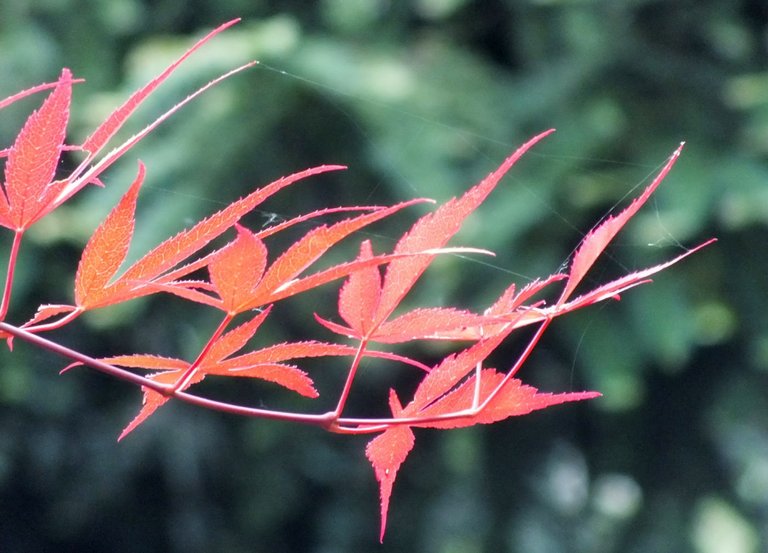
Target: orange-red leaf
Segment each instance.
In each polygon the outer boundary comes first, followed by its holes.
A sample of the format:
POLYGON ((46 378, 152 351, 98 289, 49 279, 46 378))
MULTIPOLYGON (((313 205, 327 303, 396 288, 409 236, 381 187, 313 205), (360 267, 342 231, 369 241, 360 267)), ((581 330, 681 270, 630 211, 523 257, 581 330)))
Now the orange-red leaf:
POLYGON ((47 206, 41 202, 47 186, 54 178, 65 136, 66 126, 68 122, 72 83, 71 74, 68 69, 64 69, 54 91, 46 98, 41 107, 30 115, 9 152, 5 170, 5 193, 7 197, 9 209, 8 216, 10 220, 0 220, 0 224, 16 230, 26 229, 37 220, 39 215, 47 206))
MULTIPOLYGON (((411 200, 386 208, 347 219, 328 226, 324 225, 311 230, 292 245, 269 266, 246 308, 253 308, 268 304, 297 292, 291 285, 295 282, 296 277, 334 245, 349 235, 366 226, 391 215, 399 210, 424 200, 411 200), (285 292, 292 289, 290 294, 285 292)), ((344 276, 349 273, 344 273, 334 277, 344 276)))
POLYGON ((271 311, 270 307, 258 313, 250 320, 223 334, 211 347, 206 354, 203 362, 210 365, 217 364, 221 361, 244 347, 264 321, 271 311))
MULTIPOLYGON (((376 312, 381 291, 381 275, 378 266, 368 266, 352 272, 341 288, 339 295, 339 313, 346 323, 361 337, 366 336, 372 328, 373 318, 376 312)), ((361 243, 358 260, 372 259, 373 255, 371 244, 368 239, 361 243)))
MULTIPOLYGON (((136 417, 126 426, 118 437, 118 441, 121 440, 141 424, 160 407, 171 398, 162 394, 147 388, 142 388, 144 394, 142 406, 136 417)), ((181 377, 184 372, 183 368, 149 375, 148 378, 164 384, 171 385, 175 383, 177 379, 181 377)), ((199 382, 204 376, 200 373, 196 373, 188 384, 190 385, 199 382)))
MULTIPOLYGON (((506 159, 500 167, 464 194, 461 198, 449 200, 434 212, 419 219, 397 244, 394 253, 399 254, 416 252, 439 248, 445 245, 451 237, 457 233, 465 219, 483 202, 505 174, 529 148, 554 131, 551 130, 540 134, 525 143, 506 159)), ((389 317, 431 262, 433 258, 420 256, 392 261, 387 267, 381 296, 375 321, 379 324, 389 317)))
POLYGON ((425 308, 413 310, 380 325, 376 331, 371 333, 362 332, 354 328, 342 326, 315 315, 316 320, 322 325, 333 332, 347 337, 391 344, 423 339, 446 340, 460 340, 464 339, 475 340, 482 338, 481 330, 485 324, 497 327, 505 323, 505 321, 475 314, 467 311, 450 308, 425 308))
POLYGON ((130 368, 138 368, 151 370, 174 371, 182 370, 190 364, 183 360, 155 355, 141 354, 133 354, 129 355, 113 356, 100 359, 101 361, 115 365, 130 368))
POLYGON ((598 287, 567 302, 554 307, 548 314, 559 315, 608 299, 618 299, 619 295, 629 289, 644 283, 650 282, 650 277, 716 241, 715 239, 711 239, 699 245, 670 260, 652 267, 637 271, 598 287))
POLYGON ((252 292, 263 276, 267 261, 267 249, 263 242, 244 227, 237 225, 237 238, 219 251, 211 258, 208 267, 212 284, 222 300, 223 309, 231 315, 239 313, 247 303, 251 296, 252 292))
MULTIPOLYGON (((141 281, 137 282, 136 297, 143 295, 159 292, 163 292, 175 295, 184 299, 213 307, 217 309, 222 309, 222 303, 220 299, 204 292, 201 290, 214 291, 212 286, 208 281, 190 280, 185 280, 166 283, 160 283, 153 281, 141 281)), ((131 281, 125 281, 124 284, 128 285, 131 281)), ((122 301, 126 301, 117 299, 113 302, 122 301)))
POLYGON ((24 90, 0 100, 0 109, 4 108, 21 99, 38 92, 59 86, 59 85, 67 82, 73 84, 80 82, 82 82, 82 79, 72 79, 71 75, 64 78, 60 77, 57 81, 50 83, 44 83, 24 90))
MULTIPOLYGON (((276 344, 254 351, 249 352, 236 357, 230 357, 219 362, 213 367, 207 367, 209 373, 227 376, 230 372, 239 370, 243 367, 266 363, 274 363, 292 359, 332 356, 354 356, 357 352, 357 348, 346 345, 329 343, 310 340, 306 341, 276 344)), ((381 358, 403 363, 417 367, 424 371, 429 373, 429 368, 422 364, 406 357, 392 353, 372 350, 366 350, 365 356, 381 358)))
POLYGON ((70 305, 52 304, 46 304, 38 307, 37 311, 31 320, 22 325, 23 328, 36 325, 52 317, 65 313, 69 314, 76 310, 76 307, 70 305))
MULTIPOLYGON (((380 541, 382 541, 385 533, 390 498, 398 470, 415 444, 414 434, 407 425, 398 425, 391 427, 368 443, 366 450, 366 456, 373 466, 376 478, 379 483, 380 489, 381 524, 380 531, 380 541)), ((400 416, 402 412, 402 407, 394 391, 390 390, 389 404, 394 417, 400 416)))
MULTIPOLYGON (((442 421, 428 422, 417 426, 444 429, 465 427, 477 424, 489 424, 514 416, 522 415, 558 404, 595 398, 601 396, 598 392, 540 393, 536 388, 523 384, 519 379, 509 379, 495 397, 481 412, 474 416, 442 421)), ((476 391, 476 375, 473 375, 458 387, 428 407, 420 411, 419 415, 427 417, 458 412, 472 408, 476 391)), ((482 369, 478 399, 480 404, 500 385, 505 375, 492 369, 482 369)))
MULTIPOLYGON (((358 206, 354 207, 341 207, 324 209, 305 214, 269 227, 254 233, 259 239, 263 239, 271 235, 291 227, 297 224, 305 222, 311 219, 335 213, 355 211, 366 211, 382 209, 381 206, 358 206)), ((216 252, 210 254, 180 266, 164 274, 159 280, 165 282, 170 282, 181 278, 199 269, 206 267, 213 256, 216 252)))
POLYGON ((475 314, 468 311, 451 308, 424 308, 413 310, 389 321, 384 322, 372 336, 372 340, 383 343, 397 343, 420 339, 460 339, 460 334, 470 328, 481 328, 485 324, 491 324, 492 318, 475 314))
POLYGON ((120 201, 95 231, 83 251, 75 277, 75 301, 78 306, 85 308, 101 299, 108 283, 114 277, 127 255, 135 224, 135 212, 138 195, 145 175, 144 165, 140 163, 136 179, 120 201))
POLYGON ((86 185, 92 183, 99 183, 99 177, 104 171, 156 128, 184 106, 214 86, 234 75, 256 64, 258 62, 251 62, 219 76, 189 95, 157 118, 151 123, 103 156, 99 161, 89 166, 93 160, 93 156, 89 155, 70 175, 65 184, 57 192, 52 200, 51 207, 54 208, 66 201, 86 185))
POLYGON ((257 378, 275 383, 306 397, 315 398, 319 395, 317 391, 314 387, 312 379, 303 371, 294 366, 277 363, 262 363, 254 365, 239 367, 228 371, 227 376, 257 378))
POLYGON ((281 286, 270 294, 269 299, 271 303, 317 287, 337 279, 345 277, 358 270, 368 267, 382 265, 404 257, 417 255, 432 256, 440 252, 429 251, 412 254, 391 254, 375 256, 369 259, 356 259, 352 261, 336 265, 304 277, 294 279, 281 286))
MULTIPOLYGON (((221 336, 207 351, 201 360, 196 370, 184 384, 183 389, 200 382, 209 374, 223 376, 257 378, 275 383, 304 396, 314 398, 318 395, 312 381, 306 373, 293 366, 279 363, 288 358, 327 355, 327 348, 310 345, 303 347, 299 344, 281 344, 259 352, 253 352, 237 357, 225 359, 244 346, 267 317, 270 310, 265 310, 246 322, 221 336)), ((185 375, 190 367, 190 363, 182 360, 146 354, 136 354, 105 358, 101 361, 125 367, 164 371, 147 376, 153 380, 170 385, 175 385, 181 377, 185 375)), ((143 388, 144 400, 140 412, 122 432, 119 439, 124 437, 143 422, 156 410, 171 398, 150 389, 143 388)))
MULTIPOLYGON (((182 360, 154 355, 140 354, 114 356, 101 359, 101 361, 123 367, 164 371, 147 376, 149 378, 163 384, 171 385, 182 375, 185 369, 189 366, 188 362, 182 360)), ((142 388, 143 400, 141 409, 134 419, 126 426, 118 437, 119 442, 142 423, 160 407, 171 398, 148 388, 142 388)), ((195 383, 199 378, 190 382, 195 383)))
POLYGON ((99 301, 89 304, 89 308, 101 307, 157 292, 152 281, 157 280, 162 281, 162 275, 186 259, 194 255, 236 223, 239 219, 277 191, 304 178, 333 170, 342 169, 342 166, 320 166, 287 176, 253 192, 193 226, 166 240, 133 264, 119 277, 105 289, 103 296, 99 301))
POLYGON ((302 179, 330 171, 343 169, 343 166, 324 165, 302 171, 279 179, 253 192, 200 222, 191 228, 180 233, 162 243, 130 267, 124 275, 124 279, 135 280, 151 279, 172 268, 195 253, 235 224, 239 219, 278 191, 302 179))
MULTIPOLYGON (((227 376, 235 376, 257 378, 275 383, 300 394, 306 397, 314 398, 318 395, 310 378, 303 371, 291 366, 265 363, 258 366, 246 367, 241 373, 227 374, 227 376)), ((164 372, 152 374, 147 377, 157 382, 173 386, 186 372, 190 365, 187 361, 150 355, 138 354, 137 355, 117 356, 104 359, 103 361, 127 367, 160 370, 164 372)), ((137 415, 126 427, 119 436, 119 441, 142 423, 171 398, 148 388, 143 388, 143 402, 142 407, 137 415)), ((207 374, 220 374, 215 364, 208 366, 202 364, 197 372, 192 374, 184 389, 203 380, 207 374)))
POLYGON ((492 352, 514 328, 514 323, 512 322, 499 332, 481 340, 469 347, 455 354, 448 356, 424 378, 417 388, 412 401, 406 406, 405 411, 409 416, 419 415, 421 410, 427 407, 442 397, 450 391, 468 374, 492 352))
POLYGON ((303 395, 313 397, 317 395, 311 380, 305 373, 291 366, 283 365, 286 370, 281 374, 276 374, 274 361, 281 361, 287 358, 267 358, 263 356, 258 360, 253 357, 255 352, 228 359, 227 358, 245 346, 267 317, 272 308, 268 308, 258 313, 248 321, 227 332, 223 333, 210 347, 202 357, 197 368, 198 373, 232 376, 229 372, 232 368, 245 369, 253 369, 250 373, 243 372, 237 376, 262 378, 282 385, 303 395), (260 372, 258 365, 271 365, 260 372), (249 361, 238 361, 247 357, 249 361))
POLYGON ((640 196, 634 199, 630 205, 617 215, 609 217, 585 236, 575 254, 571 265, 566 285, 561 294, 558 304, 566 302, 597 258, 621 229, 649 198, 669 172, 679 157, 683 147, 683 143, 673 153, 656 177, 640 196))
POLYGON ((340 356, 351 355, 355 354, 355 349, 348 346, 314 341, 303 341, 301 342, 287 342, 268 346, 264 348, 226 359, 218 363, 216 369, 218 374, 237 370, 243 367, 256 365, 264 363, 275 363, 293 359, 332 356, 340 356))
POLYGON ((494 303, 494 304, 484 311, 482 316, 476 315, 479 319, 474 323, 468 318, 465 325, 462 329, 440 331, 439 339, 466 340, 479 340, 501 332, 510 325, 514 328, 519 328, 542 320, 553 312, 545 310, 541 302, 527 303, 534 296, 556 281, 566 278, 564 275, 554 274, 542 280, 534 280, 517 292, 514 284, 508 287, 494 303))
POLYGON ((122 105, 112 112, 108 118, 95 129, 82 145, 83 149, 89 152, 91 158, 99 152, 121 127, 132 113, 160 84, 166 80, 175 69, 194 52, 216 35, 235 24, 240 20, 236 19, 221 25, 207 34, 186 51, 160 74, 143 87, 132 94, 122 105))

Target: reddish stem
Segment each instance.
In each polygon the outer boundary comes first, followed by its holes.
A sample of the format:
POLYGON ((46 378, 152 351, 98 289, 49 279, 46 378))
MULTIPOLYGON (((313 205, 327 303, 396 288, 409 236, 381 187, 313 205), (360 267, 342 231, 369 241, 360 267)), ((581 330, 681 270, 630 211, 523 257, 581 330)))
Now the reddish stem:
POLYGON ((9 255, 6 280, 3 292, 2 299, 0 299, 0 321, 4 320, 7 314, 9 308, 15 270, 17 260, 24 229, 17 229, 14 234, 14 237, 9 255))
POLYGON ((223 333, 234 317, 234 314, 228 313, 210 338, 198 356, 171 388, 172 392, 185 389, 189 384, 194 375, 207 354, 213 345, 223 333))
POLYGON ((330 430, 335 428, 335 415, 331 412, 320 414, 307 414, 254 408, 208 399, 180 391, 173 391, 172 387, 141 376, 91 357, 52 341, 7 323, 0 322, 0 332, 6 333, 46 350, 66 357, 98 371, 129 383, 151 389, 166 396, 175 398, 190 404, 209 409, 236 415, 307 424, 330 430))
MULTIPOLYGON (((319 414, 310 414, 255 408, 223 402, 202 397, 178 390, 174 391, 172 387, 155 381, 91 357, 15 326, 0 321, 0 331, 18 338, 31 344, 73 360, 97 371, 129 383, 140 386, 196 406, 234 415, 283 421, 316 426, 332 432, 344 434, 368 434, 381 432, 392 426, 401 425, 410 425, 415 426, 432 422, 454 420, 475 416, 479 410, 471 409, 426 417, 408 417, 392 419, 339 418, 336 410, 319 414)), ((359 365, 359 359, 356 359, 355 366, 359 365)))
POLYGON ((24 328, 29 332, 34 333, 42 333, 60 328, 71 322, 80 316, 85 311, 81 308, 77 307, 61 318, 53 322, 49 323, 29 326, 24 328))
POLYGON ((526 348, 518 358, 513 366, 498 385, 476 409, 471 409, 478 414, 483 411, 492 400, 494 399, 507 383, 517 372, 527 360, 530 355, 545 331, 554 318, 548 316, 542 323, 526 346, 526 348))
POLYGON ((363 338, 361 341, 352 363, 336 407, 333 412, 334 416, 334 420, 338 419, 343 411, 347 400, 351 391, 352 386, 357 370, 362 359, 368 342, 367 338, 363 338))
POLYGON ((475 417, 483 411, 527 360, 553 318, 548 316, 542 323, 512 367, 492 392, 478 405, 474 405, 475 399, 473 397, 473 406, 463 410, 431 416, 371 419, 349 418, 339 418, 333 431, 346 434, 364 434, 383 431, 392 426, 401 425, 419 426, 433 422, 447 421, 475 417))

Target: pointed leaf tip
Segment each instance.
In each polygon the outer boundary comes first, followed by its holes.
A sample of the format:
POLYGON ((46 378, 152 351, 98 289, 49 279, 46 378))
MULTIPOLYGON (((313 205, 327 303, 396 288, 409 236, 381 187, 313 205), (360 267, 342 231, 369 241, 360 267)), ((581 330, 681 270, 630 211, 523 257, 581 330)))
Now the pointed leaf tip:
POLYGON ((102 223, 97 228, 84 249, 76 272, 75 283, 75 294, 76 304, 80 307, 87 308, 102 299, 107 292, 107 286, 125 260, 134 231, 136 206, 139 192, 145 177, 145 166, 139 161, 137 176, 128 190, 102 223))
POLYGON ((84 141, 82 148, 90 153, 89 159, 93 159, 122 126, 128 118, 151 93, 161 84, 190 56, 202 46, 219 33, 239 22, 239 18, 227 22, 212 30, 190 47, 179 57, 148 83, 134 93, 120 106, 113 111, 102 124, 97 127, 84 141))
MULTIPOLYGON (((366 456, 373 466, 376 478, 380 486, 381 525, 380 530, 380 541, 383 542, 386 526, 390 498, 398 470, 415 444, 415 437, 410 427, 403 425, 397 425, 391 427, 368 443, 366 450, 366 456)), ((402 407, 394 390, 390 390, 389 402, 394 417, 402 415, 402 407)))
POLYGON ((681 154, 684 143, 681 143, 678 147, 669 157, 650 185, 623 210, 618 214, 609 216, 605 220, 588 232, 577 249, 572 261, 568 278, 557 304, 562 305, 569 299, 578 285, 595 262, 616 235, 647 201, 670 171, 681 154))
MULTIPOLYGON (((397 254, 405 254, 440 248, 444 247, 459 230, 463 223, 485 200, 506 174, 528 150, 555 130, 551 129, 535 136, 519 147, 503 161, 501 165, 460 197, 449 200, 441 205, 434 211, 422 217, 401 237, 393 251, 397 254)), ((375 320, 381 323, 390 316, 432 261, 429 257, 419 256, 392 261, 387 267, 375 320)))

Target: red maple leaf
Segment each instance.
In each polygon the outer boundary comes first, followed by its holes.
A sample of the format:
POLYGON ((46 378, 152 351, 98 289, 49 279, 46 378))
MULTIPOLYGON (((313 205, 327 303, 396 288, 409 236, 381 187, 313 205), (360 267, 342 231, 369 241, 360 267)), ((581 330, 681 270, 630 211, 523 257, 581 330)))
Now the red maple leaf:
MULTIPOLYGON (((382 282, 377 268, 367 269, 351 275, 340 291, 339 312, 347 327, 319 319, 327 328, 362 340, 376 339, 397 341, 425 337, 477 340, 474 344, 458 353, 450 355, 427 373, 417 388, 411 401, 404 408, 393 390, 389 390, 392 420, 373 420, 345 419, 350 431, 369 431, 384 427, 385 431, 369 443, 366 453, 380 486, 381 516, 381 536, 383 540, 392 489, 397 472, 414 445, 413 427, 445 429, 491 423, 565 402, 579 401, 600 396, 598 392, 542 393, 513 377, 528 357, 552 319, 567 312, 607 299, 616 298, 621 292, 648 281, 650 276, 703 247, 707 242, 665 263, 627 275, 570 300, 576 288, 595 261, 618 232, 647 200, 669 171, 681 152, 677 149, 648 188, 624 210, 617 215, 609 217, 587 234, 578 248, 566 275, 555 274, 542 281, 536 281, 517 293, 513 285, 504 291, 496 303, 482 314, 439 308, 411 312, 387 323, 379 315, 391 313, 390 306, 399 302, 411 284, 409 277, 404 276, 404 283, 392 284, 389 294, 384 293, 389 283, 382 282), (514 364, 505 373, 482 367, 484 360, 517 327, 538 323, 539 328, 514 364), (556 303, 550 307, 539 301, 528 303, 543 289, 561 280, 566 282, 556 303)), ((408 275, 401 267, 417 267, 416 260, 403 260, 395 270, 393 262, 388 266, 387 275, 408 275)), ((370 247, 361 249, 361 257, 371 256, 370 247)))
POLYGON ((189 56, 213 37, 239 20, 234 20, 220 26, 201 39, 148 84, 138 90, 99 125, 81 146, 69 148, 82 150, 88 153, 78 168, 65 178, 53 181, 61 152, 66 148, 64 142, 70 107, 72 84, 80 81, 73 79, 69 69, 64 68, 58 81, 33 87, 0 101, 0 109, 28 95, 53 87, 53 91, 38 109, 30 115, 11 147, 2 153, 7 159, 3 192, 0 196, 0 224, 20 234, 61 204, 90 182, 97 182, 102 172, 165 119, 201 93, 230 75, 251 65, 241 67, 220 77, 197 91, 165 113, 143 130, 93 164, 103 149, 135 110, 189 56))
MULTIPOLYGON (((100 174, 161 123, 201 93, 235 73, 253 65, 247 64, 222 75, 188 96, 135 135, 100 158, 101 152, 137 107, 195 51, 216 35, 239 20, 233 20, 213 30, 185 52, 152 81, 137 91, 121 106, 116 109, 86 140, 81 146, 67 146, 64 141, 69 114, 72 85, 80 80, 73 79, 70 71, 64 68, 57 82, 43 84, 18 93, 0 101, 0 109, 30 94, 53 88, 41 107, 30 115, 10 148, 0 151, 0 157, 7 157, 4 180, 0 186, 0 225, 14 231, 14 239, 9 257, 6 282, 0 301, 0 320, 4 319, 9 305, 16 262, 23 235, 28 228, 61 205, 89 183, 99 183, 100 174), (86 152, 85 160, 68 176, 55 180, 61 154, 65 150, 81 150, 86 152)), ((63 311, 41 309, 35 317, 36 324, 63 311)), ((101 269, 91 270, 85 267, 86 281, 96 282, 104 277, 98 275, 101 269)), ((80 310, 72 308, 59 325, 68 322, 77 316, 80 310)), ((122 245, 107 236, 105 230, 99 240, 122 245)), ((117 252, 104 260, 107 265, 118 258, 117 252)), ((78 291, 82 294, 87 287, 82 281, 78 291)), ((122 224, 133 224, 125 219, 122 224)), ((110 255, 101 250, 101 256, 110 255)), ((45 326, 36 329, 49 329, 45 326)))
POLYGON ((48 212, 50 203, 58 194, 63 185, 63 181, 52 182, 54 177, 64 143, 66 127, 68 121, 71 96, 72 78, 69 69, 64 69, 54 91, 46 98, 41 107, 30 115, 9 151, 5 169, 3 192, 0 196, 0 225, 22 234, 30 226, 48 212))

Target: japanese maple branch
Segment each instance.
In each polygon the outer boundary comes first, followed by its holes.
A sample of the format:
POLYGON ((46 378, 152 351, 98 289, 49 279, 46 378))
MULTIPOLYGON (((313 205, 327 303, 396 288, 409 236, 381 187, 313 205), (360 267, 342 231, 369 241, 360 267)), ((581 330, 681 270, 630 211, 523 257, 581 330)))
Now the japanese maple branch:
POLYGON ((394 425, 408 425, 465 418, 470 415, 465 411, 428 417, 417 417, 393 419, 367 419, 339 418, 335 410, 318 414, 312 414, 255 408, 206 398, 178 390, 174 391, 173 386, 160 383, 127 370, 99 360, 8 323, 0 322, 0 333, 4 333, 51 352, 65 357, 97 371, 125 382, 149 389, 166 396, 175 398, 189 404, 212 410, 234 415, 296 423, 319 427, 330 432, 349 434, 367 434, 379 432, 394 425))
POLYGON ((0 332, 13 336, 38 347, 65 357, 120 380, 149 389, 161 394, 172 397, 193 405, 213 410, 236 415, 307 424, 333 431, 335 426, 333 412, 318 414, 308 414, 255 408, 209 399, 181 391, 173 391, 172 386, 156 382, 152 380, 94 358, 10 324, 0 321, 0 332))

